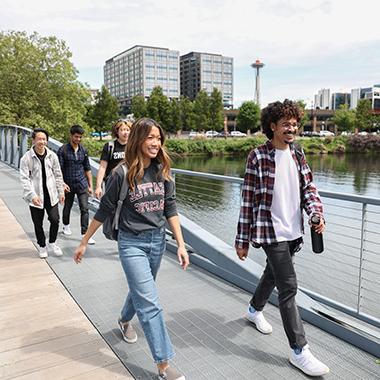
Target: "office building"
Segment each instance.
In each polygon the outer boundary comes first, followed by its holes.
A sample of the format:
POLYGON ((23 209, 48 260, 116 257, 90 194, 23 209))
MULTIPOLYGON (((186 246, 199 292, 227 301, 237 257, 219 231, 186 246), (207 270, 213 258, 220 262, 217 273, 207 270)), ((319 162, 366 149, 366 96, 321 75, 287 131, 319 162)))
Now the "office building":
POLYGON ((223 104, 225 108, 233 108, 233 58, 216 54, 191 52, 180 57, 180 89, 182 95, 194 100, 200 90, 204 90, 210 95, 215 87, 222 93, 223 104))
POLYGON ((351 95, 348 93, 334 93, 332 94, 331 105, 332 109, 335 110, 339 109, 342 105, 347 105, 348 108, 350 105, 350 99, 351 95))
POLYGON ((358 102, 360 99, 360 93, 361 89, 359 88, 355 89, 351 89, 350 105, 350 109, 356 109, 358 102))
POLYGON ((322 89, 317 92, 319 93, 314 96, 314 107, 317 109, 331 109, 331 104, 330 89, 322 89))
POLYGON ((174 50, 163 48, 137 45, 107 60, 104 67, 104 82, 110 93, 118 99, 122 107, 127 112, 129 111, 132 98, 137 95, 149 97, 154 87, 159 86, 162 88, 164 94, 169 98, 179 98, 180 94, 179 73, 179 52, 174 50))
POLYGON ((371 101, 372 109, 376 110, 380 110, 380 85, 378 84, 372 87, 362 88, 352 89, 351 92, 351 104, 350 108, 354 110, 357 106, 359 100, 362 99, 368 99, 371 101))

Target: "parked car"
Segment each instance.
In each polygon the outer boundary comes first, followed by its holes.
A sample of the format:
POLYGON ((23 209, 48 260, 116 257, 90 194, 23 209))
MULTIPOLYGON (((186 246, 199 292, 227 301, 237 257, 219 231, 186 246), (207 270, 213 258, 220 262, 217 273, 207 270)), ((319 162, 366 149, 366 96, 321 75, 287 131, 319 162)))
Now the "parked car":
POLYGON ((213 130, 210 130, 206 132, 205 135, 206 137, 211 138, 217 137, 219 133, 218 132, 213 130))
POLYGON ((300 133, 300 136, 303 137, 320 137, 320 134, 318 132, 310 131, 304 131, 300 133))
POLYGON ((223 131, 219 133, 218 134, 216 137, 221 138, 229 137, 230 135, 230 133, 228 132, 223 131))
POLYGON ((327 130, 321 130, 319 133, 320 137, 334 136, 336 135, 332 132, 327 130))
POLYGON ((248 134, 238 131, 231 131, 231 137, 246 137, 247 135, 248 134))

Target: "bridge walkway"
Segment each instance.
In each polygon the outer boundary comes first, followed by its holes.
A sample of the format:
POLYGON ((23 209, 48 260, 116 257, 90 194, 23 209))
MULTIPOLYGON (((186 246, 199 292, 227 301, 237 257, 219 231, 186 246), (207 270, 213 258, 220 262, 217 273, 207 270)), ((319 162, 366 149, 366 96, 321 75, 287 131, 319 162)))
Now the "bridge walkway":
MULTIPOLYGON (((130 345, 122 341, 116 322, 127 291, 127 284, 117 256, 115 244, 104 239, 100 231, 96 235, 97 244, 90 247, 82 265, 74 265, 72 254, 80 239, 78 210, 74 210, 71 224, 74 234, 69 239, 60 234, 58 242, 64 253, 63 257, 50 257, 45 261, 38 259, 36 248, 29 242, 35 239, 27 205, 21 198, 21 190, 17 171, 0 162, 0 229, 2 236, 0 243, 0 279, 1 283, 0 326, 0 378, 51 379, 71 378, 92 379, 131 378, 125 368, 137 379, 155 379, 155 367, 139 324, 135 322, 139 339, 136 344, 130 345), (118 357, 113 356, 109 346, 118 357)), ((157 281, 168 327, 176 352, 174 363, 186 376, 187 380, 258 379, 303 379, 308 378, 290 365, 287 359, 289 351, 278 309, 270 304, 266 309, 267 319, 273 324, 274 332, 268 336, 261 335, 242 317, 250 297, 246 292, 193 265, 185 273, 181 270, 172 254, 166 253, 157 281)), ((380 367, 373 356, 307 323, 305 328, 313 353, 329 365, 331 372, 326 379, 380 379, 380 367)))

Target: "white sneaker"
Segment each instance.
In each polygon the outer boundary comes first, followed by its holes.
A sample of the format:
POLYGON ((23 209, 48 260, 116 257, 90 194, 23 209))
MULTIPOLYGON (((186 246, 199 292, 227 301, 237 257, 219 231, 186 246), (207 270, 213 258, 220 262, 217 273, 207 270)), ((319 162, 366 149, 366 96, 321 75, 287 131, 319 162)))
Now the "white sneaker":
POLYGON ((68 236, 72 235, 71 228, 70 230, 70 225, 63 225, 63 234, 68 236))
POLYGON ((38 253, 40 258, 43 259, 48 257, 48 254, 46 246, 44 247, 42 247, 38 246, 38 253))
POLYGON ((90 238, 88 241, 88 245, 93 245, 97 242, 92 238, 90 238))
POLYGON ((268 334, 272 333, 273 329, 272 327, 267 321, 264 316, 262 311, 258 311, 252 312, 250 311, 250 307, 248 306, 247 312, 245 316, 246 319, 254 324, 255 324, 257 330, 264 334, 268 334))
POLYGON ((63 253, 60 247, 59 248, 55 242, 53 243, 48 243, 47 247, 49 251, 53 252, 56 256, 62 256, 63 254, 63 253))
POLYGON ((303 347, 303 348, 300 354, 296 355, 293 349, 292 351, 289 360, 291 364, 299 369, 309 376, 321 376, 329 373, 329 368, 324 364, 313 356, 313 354, 311 353, 308 345, 303 347))

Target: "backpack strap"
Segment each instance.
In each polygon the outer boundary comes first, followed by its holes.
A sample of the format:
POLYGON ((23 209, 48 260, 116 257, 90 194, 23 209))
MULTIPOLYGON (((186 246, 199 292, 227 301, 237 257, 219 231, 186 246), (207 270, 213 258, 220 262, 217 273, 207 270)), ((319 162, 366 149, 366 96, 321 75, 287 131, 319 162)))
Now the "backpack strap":
POLYGON ((109 160, 113 159, 112 158, 113 152, 114 152, 115 142, 114 140, 108 142, 108 148, 109 160))
POLYGON ((125 163, 120 166, 122 167, 124 176, 123 175, 123 180, 119 195, 119 198, 116 209, 113 222, 113 228, 117 230, 119 229, 119 221, 121 209, 124 201, 125 200, 128 193, 129 188, 127 180, 127 169, 125 163))

